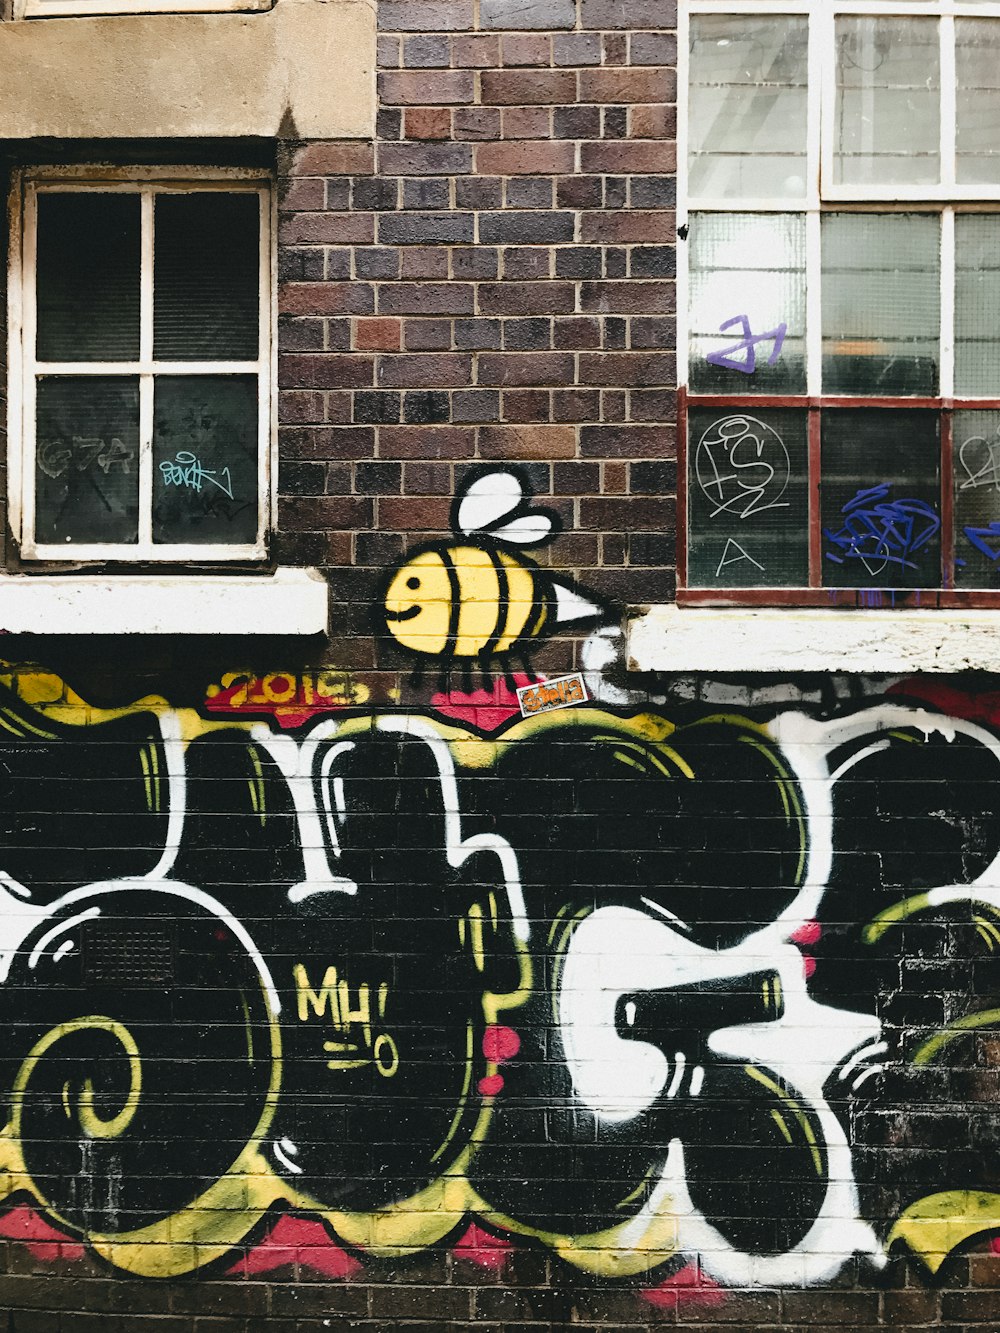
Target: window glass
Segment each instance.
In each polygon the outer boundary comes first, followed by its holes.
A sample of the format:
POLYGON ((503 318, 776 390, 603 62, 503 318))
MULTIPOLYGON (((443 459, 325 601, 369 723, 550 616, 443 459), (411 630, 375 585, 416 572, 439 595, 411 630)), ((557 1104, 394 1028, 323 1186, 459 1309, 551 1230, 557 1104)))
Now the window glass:
POLYGON ((50 362, 127 361, 138 357, 140 325, 140 203, 137 195, 94 192, 41 192, 38 197, 37 249, 37 359, 50 362))
POLYGON ((154 356, 166 360, 256 360, 259 342, 259 201, 257 195, 219 192, 160 195, 155 200, 154 255, 154 356))
POLYGON ((805 220, 802 214, 755 214, 699 213, 691 217, 689 237, 689 270, 690 388, 696 392, 747 394, 805 392, 805 220))
POLYGON ((138 535, 138 502, 139 402, 138 379, 127 377, 88 376, 84 377, 43 377, 37 382, 37 439, 35 481, 35 532, 37 541, 56 544, 99 542, 135 543, 138 535))
POLYGON ((1000 184, 1000 138, 996 132, 1000 121, 1000 25, 994 20, 956 19, 956 178, 959 184, 989 183, 1000 184))
POLYGON ((835 113, 835 182, 843 184, 932 183, 940 180, 940 59, 938 22, 934 19, 891 17, 850 17, 837 19, 837 103, 835 113))
POLYGON ((931 395, 937 393, 939 377, 940 272, 940 220, 937 214, 826 213, 822 220, 823 392, 838 394, 931 395))
POLYGON ((824 586, 890 589, 938 587, 941 576, 939 442, 939 418, 935 411, 869 409, 823 411, 821 429, 821 526, 824 586))
POLYGON ((689 535, 688 547, 689 581, 703 587, 767 587, 804 584, 808 578, 807 413, 798 410, 697 408, 690 411, 688 451, 689 535))
POLYGON ((1000 213, 976 214, 959 214, 955 218, 956 269, 955 280, 955 390, 958 395, 1000 396, 1000 217, 1000 213))
POLYGON ((955 582, 957 587, 1000 589, 1000 413, 993 411, 956 411, 953 420, 955 558, 955 582))
POLYGON ((252 376, 206 376, 159 377, 155 388, 153 537, 156 542, 189 543, 253 543, 257 534, 258 463, 257 424, 257 379, 252 376))
POLYGON ((767 17, 697 14, 691 19, 691 64, 693 75, 689 92, 689 190, 694 197, 717 198, 804 197, 806 192, 807 20, 803 17, 767 17))

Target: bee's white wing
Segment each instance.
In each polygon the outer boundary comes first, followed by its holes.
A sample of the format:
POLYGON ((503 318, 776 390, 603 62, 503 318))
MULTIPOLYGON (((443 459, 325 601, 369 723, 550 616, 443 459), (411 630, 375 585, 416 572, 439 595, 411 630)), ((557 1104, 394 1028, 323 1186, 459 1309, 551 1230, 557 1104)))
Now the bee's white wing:
POLYGON ((547 541, 552 534, 554 520, 545 512, 530 512, 505 525, 491 530, 491 535, 518 546, 526 547, 547 541))
POLYGON ((522 500, 523 493, 520 480, 513 473, 499 470, 480 477, 470 485, 460 501, 457 515, 456 530, 463 535, 493 530, 499 521, 518 507, 522 500))
POLYGON ((556 604, 555 619, 557 623, 593 618, 604 614, 602 608, 554 579, 552 585, 556 595, 556 604))

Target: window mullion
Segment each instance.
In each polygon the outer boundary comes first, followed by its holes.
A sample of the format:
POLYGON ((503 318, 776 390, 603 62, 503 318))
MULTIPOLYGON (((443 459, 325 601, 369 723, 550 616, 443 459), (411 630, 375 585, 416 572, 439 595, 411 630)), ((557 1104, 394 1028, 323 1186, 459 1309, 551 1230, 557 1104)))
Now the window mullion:
POLYGON ((146 547, 152 545, 152 492, 153 486, 152 463, 154 408, 154 382, 152 373, 153 347, 154 191, 146 187, 141 197, 140 337, 140 361, 144 373, 140 376, 139 395, 139 458, 138 462, 139 510, 139 546, 146 547))
POLYGON ((940 383, 939 390, 942 397, 949 398, 954 394, 955 347, 955 211, 950 207, 942 210, 941 218, 940 271, 940 308, 941 316, 940 339, 940 383))
POLYGON ((35 501, 36 413, 37 383, 36 356, 37 318, 37 226, 38 220, 37 191, 32 183, 25 189, 23 240, 24 279, 22 283, 23 303, 22 341, 23 357, 23 399, 21 477, 22 528, 21 533, 23 546, 30 549, 34 545, 35 523, 34 509, 35 501))
POLYGON ((807 392, 810 397, 817 397, 822 391, 822 302, 821 281, 822 271, 821 222, 822 216, 818 210, 813 210, 806 214, 806 346, 807 392))
POLYGON ((941 192, 947 197, 953 194, 956 177, 957 105, 956 66, 956 30, 954 17, 947 14, 939 19, 941 88, 940 117, 941 192))

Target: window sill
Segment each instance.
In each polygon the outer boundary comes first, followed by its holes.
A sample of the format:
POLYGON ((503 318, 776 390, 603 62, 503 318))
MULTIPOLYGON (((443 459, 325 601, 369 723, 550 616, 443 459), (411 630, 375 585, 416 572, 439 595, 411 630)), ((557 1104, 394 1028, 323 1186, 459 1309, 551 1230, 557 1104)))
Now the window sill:
POLYGON ((312 635, 328 631, 328 585, 317 571, 284 567, 271 574, 175 575, 135 574, 90 577, 77 574, 0 575, 0 633, 17 634, 312 635))
POLYGON ((869 674, 953 673, 968 670, 1000 671, 1000 610, 897 610, 830 608, 696 608, 661 605, 631 610, 627 625, 627 650, 630 671, 741 673, 776 673, 823 672, 869 674))

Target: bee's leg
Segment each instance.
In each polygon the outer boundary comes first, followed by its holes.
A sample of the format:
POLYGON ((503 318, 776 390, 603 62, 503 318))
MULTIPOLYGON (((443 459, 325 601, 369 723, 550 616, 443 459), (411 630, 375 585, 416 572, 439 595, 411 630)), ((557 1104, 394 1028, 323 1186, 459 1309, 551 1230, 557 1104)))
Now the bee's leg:
POLYGON ((511 661, 509 655, 505 655, 502 659, 505 685, 510 692, 514 694, 518 687, 517 682, 513 674, 511 661))
POLYGON ((491 691, 493 687, 493 678, 490 669, 491 655, 487 650, 479 655, 479 665, 482 687, 487 692, 491 691))
POLYGON ((469 695, 473 692, 473 677, 471 663, 471 659, 467 657, 462 658, 462 692, 469 695))
POLYGON ((424 665, 422 659, 418 658, 410 675, 408 684, 413 688, 418 688, 422 682, 424 671, 424 665))
POLYGON ((537 683, 541 678, 535 673, 526 650, 522 649, 519 654, 521 666, 523 671, 527 676, 529 683, 537 683))

